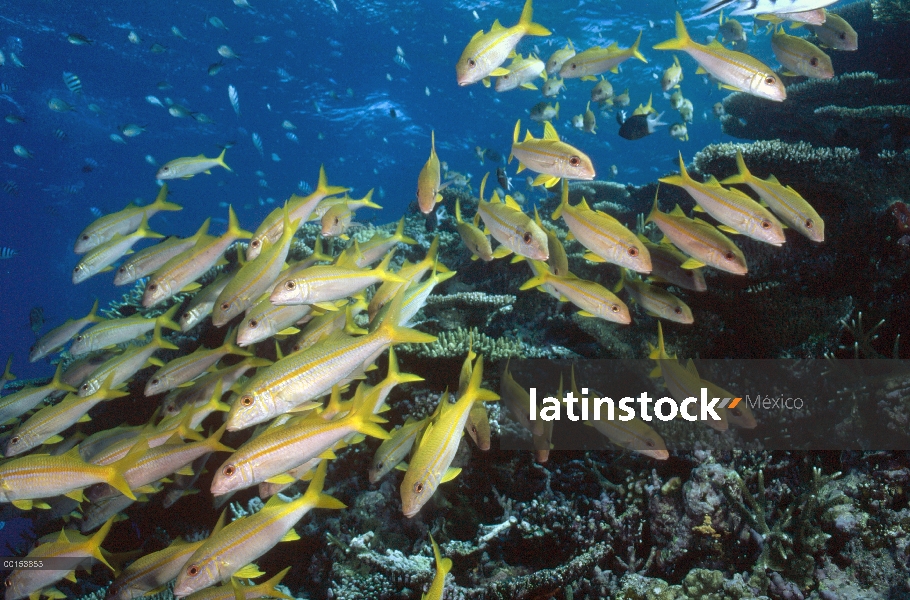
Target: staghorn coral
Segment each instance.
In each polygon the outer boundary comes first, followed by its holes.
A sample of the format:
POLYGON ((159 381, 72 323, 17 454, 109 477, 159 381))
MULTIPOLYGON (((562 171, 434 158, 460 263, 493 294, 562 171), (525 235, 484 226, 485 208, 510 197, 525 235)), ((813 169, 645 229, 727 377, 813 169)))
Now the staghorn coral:
POLYGON ((500 338, 492 338, 481 332, 477 328, 465 329, 460 327, 456 330, 440 332, 436 341, 429 344, 403 344, 395 347, 403 355, 409 355, 424 358, 464 358, 473 343, 473 350, 492 362, 508 358, 568 358, 575 354, 562 346, 536 347, 516 339, 500 338))
POLYGON ((874 19, 879 22, 884 23, 905 23, 910 22, 910 4, 905 0, 873 0, 871 4, 874 19))

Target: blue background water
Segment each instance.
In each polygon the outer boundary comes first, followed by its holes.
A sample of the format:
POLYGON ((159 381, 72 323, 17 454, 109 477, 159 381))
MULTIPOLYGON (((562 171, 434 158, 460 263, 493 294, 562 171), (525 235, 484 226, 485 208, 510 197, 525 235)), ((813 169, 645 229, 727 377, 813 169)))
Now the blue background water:
MULTIPOLYGON (((27 121, 15 126, 0 120, 0 185, 13 180, 18 195, 0 192, 0 244, 20 253, 0 264, 0 349, 15 353, 14 372, 20 377, 48 376, 53 369, 45 362, 27 365, 27 352, 34 340, 27 318, 32 307, 42 306, 47 322, 42 333, 70 318, 82 317, 97 297, 103 306, 127 290, 113 286, 110 272, 73 287, 70 272, 79 260, 71 248, 78 233, 95 218, 90 208, 112 213, 138 197, 149 203, 158 192, 148 154, 161 163, 182 156, 219 154, 218 144, 237 142, 225 158, 233 169, 171 183, 171 200, 185 207, 182 212, 157 214, 150 222, 155 232, 190 235, 208 215, 214 217, 213 232, 226 228, 227 202, 235 207, 242 225, 251 231, 270 210, 296 190, 301 179, 314 186, 320 164, 325 164, 331 184, 351 186, 357 198, 372 188, 385 210, 373 217, 378 224, 395 220, 414 198, 416 176, 428 155, 430 130, 435 129, 438 155, 454 170, 473 175, 474 188, 491 165, 480 166, 474 146, 489 147, 507 157, 515 121, 519 118, 539 136, 542 128, 528 119, 528 109, 543 99, 538 92, 519 90, 501 94, 478 85, 458 88, 453 67, 471 35, 498 19, 507 27, 517 22, 523 2, 359 2, 315 0, 299 1, 252 0, 253 10, 238 7, 228 0, 205 2, 0 2, 0 42, 8 63, 0 69, 0 81, 14 89, 0 95, 0 113, 22 115, 27 121), (214 126, 174 117, 145 100, 147 94, 169 99, 213 118, 214 126), (119 144, 108 137, 128 122, 148 126, 148 132, 119 144), (214 77, 207 74, 221 44, 228 44, 242 60, 225 59, 225 68, 214 77), (62 80, 64 70, 80 76, 83 95, 72 95, 62 80), (54 96, 75 105, 75 112, 53 113, 46 104, 54 96), (64 36, 73 31, 96 41, 92 46, 74 46, 64 36), (236 115, 228 101, 228 84, 239 91, 241 114, 236 115), (12 65, 8 53, 21 43, 22 70, 12 65), (280 123, 293 121, 299 142, 290 141, 280 123), (27 160, 12 153, 15 143, 26 147, 35 157, 27 160), (263 138, 263 158, 250 139, 254 131, 263 138), (230 30, 217 29, 206 20, 217 15, 230 30), (399 45, 410 70, 394 62, 399 45), (149 52, 153 42, 168 48, 162 55, 149 52), (142 37, 139 45, 127 41, 130 30, 142 37), (90 173, 82 170, 88 158, 98 164, 90 173), (86 108, 90 102, 102 107, 99 115, 86 108), (266 43, 253 43, 253 36, 270 36, 266 43), (294 78, 282 82, 279 67, 294 78), (176 25, 188 40, 171 34, 176 25), (58 128, 67 134, 63 141, 54 136, 58 128)), ((537 2, 533 19, 551 29, 553 36, 525 38, 517 49, 524 54, 537 49, 544 60, 569 37, 579 49, 615 41, 627 48, 643 28, 642 51, 650 62, 626 61, 620 74, 608 76, 617 94, 629 87, 633 108, 655 93, 654 106, 669 124, 680 120, 660 91, 659 75, 672 61, 672 53, 652 50, 650 46, 673 36, 674 2, 537 2)), ((687 160, 705 144, 726 139, 710 107, 727 95, 694 74, 695 62, 680 54, 685 76, 683 91, 696 107, 688 143, 672 139, 666 129, 635 143, 619 138, 613 115, 599 115, 597 136, 572 129, 570 116, 583 112, 593 83, 571 80, 560 101, 559 134, 591 156, 600 178, 610 178, 610 165, 617 165, 617 181, 642 184, 673 170, 678 149, 687 160)), ((718 21, 713 17, 686 23, 697 41, 715 33, 718 21)), ((767 37, 755 41, 750 31, 750 51, 775 66, 767 37)), ((681 8, 687 19, 696 13, 700 3, 690 2, 681 8)), ((522 176, 515 179, 531 200, 541 192, 526 192, 522 176)))

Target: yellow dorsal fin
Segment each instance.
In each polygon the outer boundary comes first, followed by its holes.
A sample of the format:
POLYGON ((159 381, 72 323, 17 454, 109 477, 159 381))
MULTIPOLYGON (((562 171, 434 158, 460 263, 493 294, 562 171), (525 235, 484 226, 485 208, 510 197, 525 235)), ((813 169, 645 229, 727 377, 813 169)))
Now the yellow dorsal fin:
POLYGON ((548 120, 544 124, 544 130, 543 139, 554 140, 559 140, 558 134, 552 124, 548 120))

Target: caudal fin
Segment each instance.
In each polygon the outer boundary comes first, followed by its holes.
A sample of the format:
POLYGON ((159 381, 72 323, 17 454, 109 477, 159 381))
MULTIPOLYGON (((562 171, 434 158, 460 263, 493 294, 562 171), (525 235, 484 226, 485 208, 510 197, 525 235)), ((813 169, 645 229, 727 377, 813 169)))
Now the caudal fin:
POLYGON ((437 340, 436 336, 428 334, 406 327, 400 326, 399 324, 404 303, 406 289, 403 285, 395 296, 386 315, 377 331, 384 331, 393 344, 412 343, 431 343, 437 340))
POLYGON ((224 148, 218 158, 216 159, 218 164, 227 170, 232 172, 232 169, 224 162, 224 158, 226 153, 226 148, 224 148))
POLYGON ((313 194, 320 194, 324 197, 340 194, 350 191, 350 188, 339 186, 329 186, 325 172, 324 166, 320 166, 320 169, 317 187, 313 194))
POLYGON ((736 161, 738 173, 730 176, 721 181, 722 184, 731 184, 744 183, 752 176, 744 161, 741 151, 737 150, 736 161))
POLYGON ((682 17, 678 11, 675 18, 676 34, 677 37, 660 43, 653 46, 654 49, 663 50, 685 50, 692 45, 692 41, 686 29, 682 17))
POLYGON ((630 49, 631 55, 643 62, 646 63, 648 62, 646 58, 642 55, 639 49, 642 37, 643 31, 640 31, 638 36, 635 42, 630 49))
POLYGON ((150 211, 180 211, 183 207, 175 203, 169 202, 166 199, 169 193, 167 184, 165 183, 161 188, 156 199, 146 210, 146 215, 150 211))
POLYGON ((333 509, 341 509, 346 508, 345 504, 330 495, 323 493, 328 461, 323 459, 317 468, 314 476, 304 494, 304 498, 312 502, 314 507, 318 508, 333 509))
POLYGON ((532 22, 533 11, 532 0, 526 0, 518 25, 524 28, 526 35, 541 36, 548 36, 552 34, 548 29, 539 24, 532 22))

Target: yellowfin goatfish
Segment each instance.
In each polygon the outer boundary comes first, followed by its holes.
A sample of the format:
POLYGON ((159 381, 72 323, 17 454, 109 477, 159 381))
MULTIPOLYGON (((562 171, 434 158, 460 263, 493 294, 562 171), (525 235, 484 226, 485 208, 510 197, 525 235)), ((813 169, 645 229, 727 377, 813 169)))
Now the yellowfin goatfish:
POLYGON ((172 236, 155 245, 141 250, 122 263, 115 273, 114 285, 125 285, 133 282, 154 272, 172 258, 194 246, 206 234, 211 220, 207 218, 198 231, 192 236, 185 238, 172 236))
POLYGON ((64 440, 58 434, 78 422, 88 421, 87 413, 95 406, 101 402, 130 395, 124 391, 111 390, 108 386, 104 386, 93 394, 84 398, 70 394, 57 404, 40 409, 14 430, 4 449, 4 456, 9 457, 24 453, 43 444, 55 444, 64 440))
POLYGON ((294 334, 300 331, 292 326, 306 320, 313 308, 309 305, 285 305, 279 306, 273 305, 268 297, 264 297, 247 310, 245 317, 238 327, 237 332, 237 344, 241 347, 245 347, 277 335, 287 335, 294 334))
MULTIPOLYGON (((591 426, 613 443, 623 448, 634 451, 658 460, 666 460, 669 456, 664 440, 654 429, 636 415, 631 421, 609 420, 602 415, 600 419, 593 421, 586 421, 585 424, 591 426)), ((575 381, 573 368, 571 376, 571 389, 576 398, 584 397, 580 394, 575 381)), ((588 388, 582 388, 582 392, 586 392, 588 388)))
POLYGON ((504 204, 492 199, 487 202, 483 200, 483 190, 488 174, 487 172, 481 185, 480 196, 478 203, 478 213, 483 221, 485 227, 502 246, 494 252, 493 257, 499 258, 513 252, 517 255, 532 259, 545 260, 549 259, 549 253, 546 234, 534 221, 531 217, 523 213, 519 205, 507 194, 504 199, 504 204))
POLYGON ((778 246, 786 242, 781 224, 777 220, 769 211, 745 194, 737 190, 723 188, 712 175, 706 183, 695 182, 687 173, 681 152, 679 156, 680 175, 660 178, 659 181, 683 187, 697 203, 696 211, 703 210, 722 223, 718 228, 723 231, 736 234, 740 233, 757 240, 778 246))
POLYGON ((640 53, 639 48, 643 32, 641 32, 632 47, 621 49, 616 42, 606 48, 595 46, 577 54, 563 64, 559 73, 564 79, 575 78, 580 78, 585 81, 596 81, 596 75, 609 71, 618 73, 618 65, 633 57, 647 64, 647 59, 640 53))
MULTIPOLYGON (((175 474, 189 473, 189 465, 199 457, 214 452, 233 452, 233 449, 222 444, 220 440, 226 429, 223 424, 220 429, 204 440, 185 443, 181 442, 177 433, 165 443, 154 448, 146 449, 147 443, 143 440, 135 445, 145 450, 142 457, 124 473, 124 478, 134 491, 146 493, 154 491, 146 487, 163 478, 175 474)), ((116 495, 116 491, 109 487, 100 486, 91 488, 87 495, 93 502, 116 495)))
POLYGON ((567 39, 567 45, 559 50, 554 51, 546 63, 546 71, 547 75, 553 75, 558 73, 564 63, 575 55, 576 51, 571 41, 567 39))
MULTIPOLYGON (((291 567, 287 567, 270 579, 260 584, 252 585, 243 585, 235 578, 231 580, 229 584, 207 588, 191 594, 191 600, 253 600, 265 597, 286 600, 295 600, 295 598, 283 592, 277 587, 290 570, 291 567)), ((235 0, 235 5, 241 3, 245 0, 235 0)))
POLYGON ((601 78, 591 91, 591 101, 599 104, 612 106, 613 103, 614 91, 612 84, 601 76, 601 78))
MULTIPOLYGON (((341 417, 330 420, 323 415, 309 416, 278 427, 273 427, 244 444, 226 460, 216 473, 211 486, 212 493, 217 496, 256 485, 262 482, 281 483, 283 474, 307 461, 317 457, 331 458, 322 454, 329 452, 334 445, 351 434, 358 433, 388 440, 389 434, 376 424, 381 419, 373 415, 375 403, 358 388, 351 410, 341 417)), ((337 393, 337 385, 332 393, 337 393)))
POLYGON ((369 479, 371 483, 376 483, 383 477, 403 462, 412 449, 417 438, 426 425, 429 419, 416 420, 409 417, 402 426, 391 432, 390 437, 381 443, 374 456, 369 471, 369 479))
POLYGON ((593 317, 622 324, 630 324, 631 318, 628 307, 612 292, 595 282, 581 279, 570 273, 560 276, 554 275, 549 269, 545 263, 537 263, 535 271, 541 274, 530 279, 521 286, 520 290, 526 290, 547 285, 551 287, 560 294, 560 298, 571 302, 581 309, 578 314, 584 317, 593 317))
POLYGON ((292 528, 313 508, 341 509, 347 506, 323 492, 327 465, 324 460, 319 466, 305 493, 293 501, 285 501, 278 495, 273 496, 260 511, 230 523, 216 534, 211 535, 189 559, 178 576, 174 588, 174 596, 181 598, 222 581, 227 581, 232 577, 248 577, 247 566, 282 541, 292 541, 300 539, 292 528))
MULTIPOLYGON (((166 588, 168 583, 177 577, 187 560, 206 540, 191 542, 178 538, 164 549, 144 555, 132 563, 119 574, 108 589, 106 597, 109 600, 134 600, 166 588)), ((226 509, 221 515, 211 535, 215 535, 223 528, 227 513, 226 509)))
POLYGON ((456 65, 457 82, 461 87, 483 80, 485 85, 489 86, 489 76, 501 76, 509 72, 501 67, 524 35, 541 36, 550 36, 550 31, 541 25, 532 22, 532 0, 526 0, 518 24, 507 29, 496 20, 487 34, 480 30, 471 38, 456 65))
POLYGON ((147 216, 143 216, 138 229, 134 232, 126 235, 116 234, 109 240, 86 253, 72 271, 72 284, 78 284, 99 273, 113 270, 112 264, 124 256, 139 240, 149 238, 163 238, 164 236, 148 229, 147 216))
POLYGON ((182 206, 166 201, 168 193, 167 185, 163 185, 160 190, 156 199, 153 203, 145 206, 136 206, 131 203, 125 208, 117 212, 102 216, 94 221, 81 232, 74 246, 74 253, 83 254, 112 239, 116 234, 127 235, 135 231, 144 218, 150 218, 159 211, 177 211, 182 210, 182 206))
POLYGON ((689 258, 680 251, 668 241, 664 243, 653 243, 640 233, 637 237, 643 242, 651 257, 652 269, 649 280, 659 282, 663 282, 694 291, 705 291, 707 287, 702 269, 684 269, 680 266, 689 258))
POLYGON ((775 56, 781 64, 792 73, 806 77, 824 79, 831 79, 834 75, 834 71, 830 57, 812 43, 800 37, 788 35, 781 28, 775 31, 771 41, 771 46, 775 56))
MULTIPOLYGON (((21 560, 35 564, 52 564, 57 560, 69 558, 73 564, 90 571, 94 561, 98 561, 114 571, 102 553, 101 545, 110 530, 114 520, 110 518, 92 538, 83 538, 72 531, 62 530, 56 540, 41 544, 21 560), (85 557, 86 561, 78 562, 75 557, 85 557)), ((21 600, 25 598, 36 600, 43 594, 52 598, 66 598, 61 592, 50 586, 65 578, 76 581, 75 569, 53 569, 49 567, 41 569, 14 569, 5 581, 6 587, 5 600, 21 600)))
POLYGON ((489 390, 482 389, 483 359, 481 354, 474 366, 469 384, 463 394, 455 404, 450 404, 447 391, 440 400, 442 404, 440 413, 436 420, 430 424, 423 434, 406 472, 400 487, 403 514, 408 518, 413 518, 433 495, 440 484, 452 480, 461 472, 461 468, 452 468, 451 464, 454 459, 472 407, 477 401, 494 401, 499 399, 499 395, 489 390))
POLYGON ((701 8, 700 15, 706 15, 725 8, 734 8, 729 14, 736 15, 754 15, 766 13, 785 12, 799 12, 813 10, 832 4, 838 0, 712 0, 701 8))
POLYGON ((13 393, 0 398, 0 424, 4 424, 23 415, 34 408, 54 392, 75 392, 75 388, 61 381, 62 363, 58 363, 55 373, 51 381, 47 385, 32 387, 27 387, 13 393))
MULTIPOLYGON (((348 192, 349 188, 329 185, 325 173, 324 166, 321 165, 316 189, 304 198, 295 194, 287 201, 288 213, 288 218, 292 221, 306 222, 326 197, 348 192)), ((281 237, 283 230, 283 209, 279 207, 272 211, 255 231, 249 244, 246 257, 248 261, 256 258, 262 250, 262 244, 266 240, 273 244, 281 237)))
POLYGON ((211 169, 215 167, 220 166, 229 171, 233 170, 225 164, 224 159, 226 151, 226 147, 217 158, 207 158, 202 154, 192 157, 185 157, 176 159, 168 162, 160 168, 156 174, 156 179, 162 180, 179 179, 177 178, 187 179, 192 177, 197 174, 202 173, 211 174, 211 169))
POLYGON ((698 44, 691 39, 686 29, 681 15, 676 12, 676 38, 654 45, 655 50, 680 50, 686 52, 699 63, 700 67, 696 73, 707 73, 721 83, 722 87, 776 101, 783 101, 786 97, 786 91, 782 83, 772 69, 760 61, 746 54, 724 48, 716 39, 708 45, 698 44))
POLYGON ((352 222, 354 215, 354 211, 348 206, 344 204, 336 204, 329 209, 323 216, 321 220, 321 234, 323 238, 335 237, 339 237, 343 240, 350 239, 346 233, 352 222))
POLYGON ((150 396, 165 392, 180 386, 194 379, 205 372, 226 356, 230 355, 243 356, 252 356, 249 352, 243 350, 231 341, 229 333, 228 338, 220 348, 210 349, 201 346, 195 351, 189 354, 175 358, 157 370, 148 380, 144 392, 145 396, 150 396))
POLYGON ((422 595, 421 600, 442 600, 445 589, 445 579, 452 567, 452 560, 441 556, 440 549, 430 533, 430 539, 436 563, 436 572, 432 581, 430 587, 426 593, 422 595))
POLYGON ((682 264, 681 268, 698 268, 706 265, 735 274, 744 275, 748 270, 745 257, 740 249, 728 238, 713 226, 700 219, 689 219, 678 205, 669 213, 663 213, 659 210, 656 195, 653 207, 646 221, 655 223, 669 240, 685 253, 692 257, 682 264))
POLYGON ((472 254, 471 260, 481 259, 486 262, 493 260, 493 252, 489 238, 476 224, 479 219, 479 213, 475 215, 474 223, 462 220, 461 211, 460 200, 456 197, 456 207, 455 211, 456 219, 456 228, 464 244, 472 254))
POLYGON ((234 403, 228 418, 228 427, 232 431, 252 426, 284 413, 329 391, 332 386, 356 373, 365 370, 376 357, 393 344, 408 343, 430 343, 436 340, 434 336, 398 325, 404 299, 404 289, 395 296, 388 314, 379 327, 367 335, 355 338, 337 333, 308 349, 285 357, 251 378, 242 389, 240 396, 234 403))
POLYGON ((216 279, 206 286, 195 293, 189 306, 179 317, 182 332, 187 332, 211 314, 214 307, 214 303, 218 296, 224 288, 230 281, 232 273, 222 273, 216 279))
POLYGON ((430 157, 422 168, 418 177, 417 192, 417 199, 420 210, 425 214, 432 212, 436 204, 442 201, 442 196, 438 193, 442 188, 440 183, 441 177, 441 172, 440 163, 435 150, 435 132, 431 131, 431 150, 430 157))
POLYGON ((518 142, 521 127, 519 119, 516 123, 513 135, 513 141, 509 162, 514 157, 518 159, 520 164, 516 172, 520 172, 526 168, 541 174, 533 180, 533 185, 553 186, 562 178, 574 180, 593 180, 595 175, 593 164, 588 156, 576 148, 560 140, 555 128, 548 122, 544 122, 544 134, 542 138, 534 138, 528 129, 524 141, 518 142))
POLYGON ((631 298, 651 316, 658 318, 662 318, 682 324, 692 324, 694 320, 691 310, 684 302, 671 293, 659 287, 651 285, 626 274, 625 270, 621 270, 621 279, 613 291, 618 293, 621 289, 625 289, 631 298))
POLYGON ((97 315, 98 303, 96 299, 89 314, 79 319, 70 319, 41 337, 31 348, 29 356, 29 362, 35 362, 62 347, 84 328, 91 323, 99 323, 105 320, 97 315))
POLYGON ((246 263, 232 278, 215 301, 212 316, 212 324, 217 327, 223 326, 236 316, 250 308, 262 294, 272 288, 282 269, 300 221, 291 222, 288 218, 287 204, 285 208, 284 231, 282 237, 273 244, 268 246, 254 259, 246 263))
MULTIPOLYGON (((649 343, 649 357, 657 362, 657 366, 649 373, 652 378, 662 377, 667 390, 678 403, 682 403, 688 397, 699 397, 703 383, 692 360, 688 360, 685 366, 678 362, 676 355, 669 356, 665 350, 661 324, 658 320, 658 344, 656 348, 649 343)), ((729 428, 726 409, 714 409, 721 418, 720 420, 708 419, 704 422, 717 431, 725 431, 729 428)))
POLYGON ((203 237, 196 245, 171 259, 154 274, 146 286, 142 301, 143 307, 151 307, 169 298, 184 289, 196 290, 200 285, 192 283, 220 261, 224 261, 223 253, 231 244, 239 239, 248 239, 252 234, 240 228, 239 223, 232 207, 229 207, 228 229, 223 236, 217 238, 203 237))
POLYGON ((826 19, 821 25, 808 25, 819 39, 822 44, 835 50, 848 51, 854 51, 858 49, 858 34, 847 21, 835 14, 826 11, 826 19))
POLYGON ((527 57, 523 57, 518 53, 507 67, 508 73, 498 77, 494 87, 497 92, 503 92, 512 90, 520 87, 526 89, 536 90, 538 89, 532 82, 535 78, 540 76, 545 77, 544 73, 545 65, 540 59, 533 55, 527 57))
POLYGON ((811 240, 817 242, 824 242, 824 222, 812 206, 795 190, 791 187, 782 185, 772 174, 768 179, 761 179, 750 173, 741 154, 738 150, 736 160, 739 174, 723 179, 722 184, 747 184, 776 215, 785 223, 811 240))
POLYGON ((568 185, 564 181, 561 202, 551 217, 555 220, 562 217, 575 239, 590 251, 584 258, 595 262, 610 262, 643 273, 649 273, 652 267, 648 251, 639 239, 616 219, 607 213, 591 210, 583 198, 580 204, 573 207, 569 203, 568 185))
POLYGON ((143 368, 155 352, 161 349, 178 350, 179 348, 161 337, 162 322, 156 321, 152 339, 149 343, 143 346, 134 346, 108 360, 95 371, 78 389, 78 394, 83 397, 93 394, 101 388, 110 376, 114 376, 109 386, 116 387, 128 380, 138 371, 143 368))
POLYGON ((407 283, 404 279, 389 271, 388 267, 392 257, 391 253, 374 269, 355 269, 333 265, 319 265, 310 267, 280 281, 275 286, 270 297, 272 302, 277 305, 292 304, 311 304, 330 310, 335 310, 326 303, 354 295, 371 285, 383 281, 391 281, 401 283, 407 283))
MULTIPOLYGON (((715 409, 731 424, 741 428, 752 429, 756 427, 757 423, 747 401, 741 401, 731 408, 723 409, 715 409)), ((706 388, 708 397, 729 398, 738 397, 731 392, 727 391, 713 383, 702 378, 701 385, 706 388)), ((712 419, 709 424, 715 423, 712 419)))
POLYGON ((64 495, 81 501, 83 497, 82 490, 97 483, 107 483, 134 500, 135 496, 122 475, 142 456, 140 451, 128 453, 122 460, 110 465, 95 465, 84 462, 77 447, 64 454, 59 456, 44 454, 35 454, 13 459, 0 464, 0 481, 4 482, 0 490, 0 502, 10 502, 22 510, 27 510, 31 508, 35 499, 64 495))
POLYGON ((397 224, 394 232, 389 236, 381 236, 377 233, 364 243, 358 245, 361 253, 359 258, 355 261, 357 266, 361 267, 365 267, 382 258, 393 248, 399 244, 414 245, 417 243, 414 239, 404 234, 405 218, 403 216, 397 224))
MULTIPOLYGON (((420 281, 424 275, 432 268, 444 273, 448 269, 438 262, 439 237, 435 236, 424 258, 416 263, 405 262, 397 273, 399 277, 408 281, 420 281)), ((374 294, 369 303, 368 310, 370 322, 383 306, 392 300, 400 289, 408 284, 393 282, 384 282, 374 294)))
POLYGON ((682 69, 677 57, 674 54, 674 64, 667 68, 663 73, 661 79, 661 86, 664 92, 667 92, 671 89, 679 87, 679 84, 683 77, 682 69))

